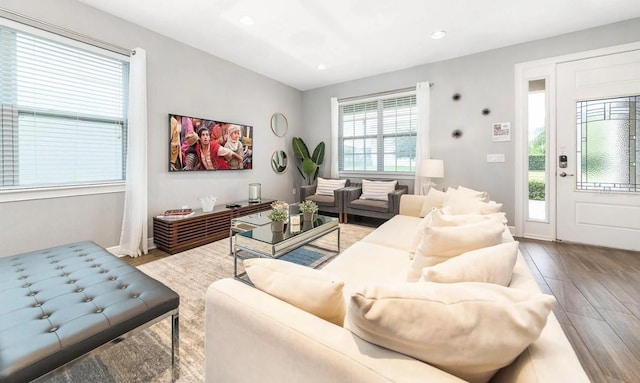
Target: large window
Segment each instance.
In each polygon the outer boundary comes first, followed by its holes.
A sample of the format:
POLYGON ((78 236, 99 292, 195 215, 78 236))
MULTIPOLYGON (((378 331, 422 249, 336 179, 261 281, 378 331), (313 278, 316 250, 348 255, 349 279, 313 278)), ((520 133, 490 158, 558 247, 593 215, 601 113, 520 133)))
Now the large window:
POLYGON ((100 54, 91 49, 81 49, 76 42, 67 44, 0 25, 0 170, 0 191, 62 186, 101 184, 121 182, 125 179, 126 121, 128 62, 108 54, 100 54))
POLYGON ((416 165, 416 135, 417 117, 416 98, 415 94, 401 96, 391 95, 380 99, 372 100, 353 101, 346 103, 341 103, 339 107, 339 169, 342 174, 355 173, 361 173, 370 174, 374 173, 387 174, 392 173, 398 175, 406 174, 414 175, 416 165))

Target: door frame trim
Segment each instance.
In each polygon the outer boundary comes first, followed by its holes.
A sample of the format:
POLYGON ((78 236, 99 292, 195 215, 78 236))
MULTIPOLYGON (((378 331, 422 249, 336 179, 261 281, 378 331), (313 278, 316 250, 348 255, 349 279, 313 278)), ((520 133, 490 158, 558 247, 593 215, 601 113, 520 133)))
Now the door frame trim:
POLYGON ((556 163, 556 70, 557 64, 632 51, 640 49, 640 41, 631 43, 602 48, 515 64, 514 72, 515 96, 515 114, 516 130, 522 134, 515 134, 515 183, 514 188, 515 196, 515 236, 551 241, 556 240, 556 179, 555 175, 556 163), (547 201, 549 208, 548 222, 542 222, 528 221, 526 215, 528 203, 528 195, 525 195, 528 169, 525 169, 528 144, 528 137, 524 133, 528 123, 526 109, 527 84, 529 80, 547 78, 546 89, 548 93, 548 104, 549 112, 547 118, 547 162, 546 167, 549 178, 547 201))

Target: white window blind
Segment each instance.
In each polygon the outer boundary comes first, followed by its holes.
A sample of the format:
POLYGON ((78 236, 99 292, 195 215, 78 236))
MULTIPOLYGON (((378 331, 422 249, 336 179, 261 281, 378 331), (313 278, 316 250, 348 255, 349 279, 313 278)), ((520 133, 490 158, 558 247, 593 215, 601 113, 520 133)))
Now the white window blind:
POLYGON ((125 178, 126 132, 126 114, 129 62, 79 48, 74 44, 69 45, 0 25, 0 100, 1 104, 0 127, 0 190, 23 189, 44 187, 122 182, 125 178))
POLYGON ((417 111, 415 94, 401 96, 391 95, 381 99, 343 104, 339 104, 339 172, 344 173, 378 173, 411 174, 415 173, 417 111))

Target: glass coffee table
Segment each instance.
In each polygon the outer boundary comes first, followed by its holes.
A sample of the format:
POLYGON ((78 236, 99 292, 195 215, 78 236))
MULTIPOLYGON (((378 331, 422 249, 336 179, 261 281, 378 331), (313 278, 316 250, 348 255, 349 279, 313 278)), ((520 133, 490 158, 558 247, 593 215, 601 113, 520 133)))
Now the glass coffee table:
POLYGON ((247 258, 247 256, 239 256, 239 252, 246 253, 250 256, 279 258, 303 246, 311 246, 333 251, 340 252, 340 226, 337 218, 320 215, 315 215, 313 221, 303 221, 302 216, 292 217, 286 225, 283 232, 272 232, 271 227, 271 222, 267 217, 269 210, 258 215, 234 218, 231 222, 230 245, 234 258, 234 277, 242 279, 245 273, 238 273, 238 258, 247 258), (337 230, 337 249, 326 249, 311 243, 316 240, 337 230), (300 222, 296 226, 290 222, 300 222))

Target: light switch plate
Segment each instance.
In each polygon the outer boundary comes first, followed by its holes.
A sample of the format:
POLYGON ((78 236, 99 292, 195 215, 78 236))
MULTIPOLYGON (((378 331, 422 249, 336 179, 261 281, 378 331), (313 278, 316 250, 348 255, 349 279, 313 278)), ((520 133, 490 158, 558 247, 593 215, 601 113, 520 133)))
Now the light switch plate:
POLYGON ((503 154, 487 154, 487 162, 505 162, 505 155, 503 154))

